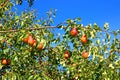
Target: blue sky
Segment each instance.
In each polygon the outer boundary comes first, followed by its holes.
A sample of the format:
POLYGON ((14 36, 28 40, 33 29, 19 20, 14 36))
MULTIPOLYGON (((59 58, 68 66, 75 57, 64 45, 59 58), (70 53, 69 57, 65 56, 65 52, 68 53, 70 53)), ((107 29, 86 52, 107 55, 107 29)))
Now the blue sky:
MULTIPOLYGON (((120 29, 120 0, 35 0, 34 2, 34 6, 33 4, 32 9, 35 9, 37 11, 38 17, 45 16, 45 14, 50 8, 57 9, 57 13, 56 15, 55 22, 54 24, 56 25, 60 23, 60 22, 64 22, 66 19, 71 18, 81 17, 82 18, 82 22, 80 22, 84 25, 88 25, 89 23, 94 24, 92 23, 96 23, 100 26, 103 27, 104 23, 107 22, 109 23, 110 27, 110 29, 115 30, 120 29)), ((27 2, 24 2, 22 6, 19 6, 19 10, 24 10, 28 8, 27 2)))

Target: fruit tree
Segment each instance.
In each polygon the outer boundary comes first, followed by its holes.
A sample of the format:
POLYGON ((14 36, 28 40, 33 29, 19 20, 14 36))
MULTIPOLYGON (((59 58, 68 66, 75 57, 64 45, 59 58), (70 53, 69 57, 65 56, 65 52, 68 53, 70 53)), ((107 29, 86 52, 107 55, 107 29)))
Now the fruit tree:
MULTIPOLYGON (((109 28, 109 24, 105 23, 103 27, 99 27, 96 23, 94 24, 89 24, 85 26, 79 22, 82 20, 79 18, 71 19, 67 19, 66 21, 59 24, 60 25, 55 26, 51 26, 51 24, 53 25, 53 19, 55 15, 55 10, 52 10, 48 11, 46 19, 37 19, 34 10, 21 12, 21 15, 17 15, 16 11, 13 11, 14 7, 17 4, 13 1, 7 0, 0 0, 0 62, 1 60, 0 67, 0 78, 4 80, 9 80, 7 79, 14 80, 119 80, 120 78, 120 40, 119 36, 120 34, 120 30, 115 31, 111 31, 109 28), (63 33, 59 33, 62 29, 63 33)), ((21 1, 23 0, 19 0, 17 1, 21 1)))

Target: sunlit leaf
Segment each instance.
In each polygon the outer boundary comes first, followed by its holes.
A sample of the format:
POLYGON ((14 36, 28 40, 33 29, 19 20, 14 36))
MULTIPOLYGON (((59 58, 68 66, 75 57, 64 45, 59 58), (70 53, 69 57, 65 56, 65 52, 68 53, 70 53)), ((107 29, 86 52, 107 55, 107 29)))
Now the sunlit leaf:
POLYGON ((109 24, 107 23, 104 24, 104 29, 107 30, 109 29, 109 24))

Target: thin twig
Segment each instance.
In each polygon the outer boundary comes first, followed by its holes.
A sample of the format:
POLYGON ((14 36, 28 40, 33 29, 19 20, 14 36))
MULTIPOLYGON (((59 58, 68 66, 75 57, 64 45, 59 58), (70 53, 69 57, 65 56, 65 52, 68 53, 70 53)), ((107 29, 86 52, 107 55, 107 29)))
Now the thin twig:
POLYGON ((47 28, 59 28, 56 26, 46 26, 46 27, 34 28, 30 28, 18 30, 10 30, 4 31, 0 31, 0 33, 6 33, 13 32, 17 32, 23 30, 29 31, 30 30, 39 30, 47 28))

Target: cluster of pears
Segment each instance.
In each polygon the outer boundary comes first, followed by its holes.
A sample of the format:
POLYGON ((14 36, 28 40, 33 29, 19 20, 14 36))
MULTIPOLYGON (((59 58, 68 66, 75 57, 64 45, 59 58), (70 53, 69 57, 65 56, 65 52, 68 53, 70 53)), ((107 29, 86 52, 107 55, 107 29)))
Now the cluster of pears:
POLYGON ((25 43, 27 43, 31 46, 34 47, 38 46, 37 47, 38 50, 42 50, 44 46, 43 43, 39 43, 37 46, 37 41, 32 37, 33 36, 29 34, 27 37, 28 38, 24 38, 21 40, 25 43))
MULTIPOLYGON (((76 27, 72 28, 70 31, 70 35, 74 37, 78 35, 79 32, 78 31, 76 27)), ((87 36, 88 35, 84 34, 80 37, 80 40, 82 44, 86 44, 88 41, 87 36)), ((88 52, 84 50, 82 53, 82 58, 87 59, 89 56, 88 57, 89 53, 88 52)), ((64 53, 64 57, 67 59, 70 58, 70 54, 69 51, 65 51, 64 53)))

